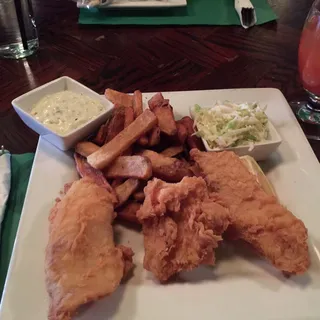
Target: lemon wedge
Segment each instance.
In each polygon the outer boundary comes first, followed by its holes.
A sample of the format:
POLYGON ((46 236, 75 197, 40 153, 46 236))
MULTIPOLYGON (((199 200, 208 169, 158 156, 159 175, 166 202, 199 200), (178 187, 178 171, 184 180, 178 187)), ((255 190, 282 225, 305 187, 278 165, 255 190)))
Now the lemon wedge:
POLYGON ((262 170, 256 161, 252 157, 248 156, 243 156, 239 158, 241 159, 241 160, 248 170, 251 173, 255 176, 257 181, 261 186, 266 193, 273 196, 277 197, 276 193, 272 185, 265 175, 264 174, 262 170))

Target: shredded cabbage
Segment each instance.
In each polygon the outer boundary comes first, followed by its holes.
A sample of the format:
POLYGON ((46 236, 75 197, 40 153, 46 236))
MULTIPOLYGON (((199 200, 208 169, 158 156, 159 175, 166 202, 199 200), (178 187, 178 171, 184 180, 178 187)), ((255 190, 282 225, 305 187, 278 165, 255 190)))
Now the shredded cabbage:
POLYGON ((227 101, 222 102, 224 103, 217 103, 211 108, 203 108, 197 104, 191 111, 194 119, 194 124, 197 129, 196 134, 206 140, 210 148, 217 150, 229 147, 233 147, 241 145, 250 145, 250 149, 253 149, 255 143, 268 139, 269 132, 268 125, 268 119, 263 109, 256 103, 244 103, 238 104, 227 101))

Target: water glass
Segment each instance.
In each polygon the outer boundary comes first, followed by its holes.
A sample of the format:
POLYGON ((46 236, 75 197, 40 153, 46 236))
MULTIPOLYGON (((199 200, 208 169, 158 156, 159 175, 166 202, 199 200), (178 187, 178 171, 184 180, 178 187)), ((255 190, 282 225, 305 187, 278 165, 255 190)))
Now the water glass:
POLYGON ((37 31, 32 8, 31 0, 0 0, 0 58, 9 58, 16 59, 25 57, 31 55, 38 49, 39 45, 37 31))

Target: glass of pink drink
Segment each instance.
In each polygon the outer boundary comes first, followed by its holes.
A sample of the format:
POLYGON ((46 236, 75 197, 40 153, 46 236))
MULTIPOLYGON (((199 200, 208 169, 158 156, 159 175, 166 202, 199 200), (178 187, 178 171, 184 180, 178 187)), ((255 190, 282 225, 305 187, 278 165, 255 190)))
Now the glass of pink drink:
POLYGON ((316 0, 313 4, 305 23, 301 36, 299 48, 299 71, 302 84, 308 95, 308 102, 293 103, 292 107, 294 108, 299 119, 305 122, 315 124, 320 124, 320 0, 316 0))

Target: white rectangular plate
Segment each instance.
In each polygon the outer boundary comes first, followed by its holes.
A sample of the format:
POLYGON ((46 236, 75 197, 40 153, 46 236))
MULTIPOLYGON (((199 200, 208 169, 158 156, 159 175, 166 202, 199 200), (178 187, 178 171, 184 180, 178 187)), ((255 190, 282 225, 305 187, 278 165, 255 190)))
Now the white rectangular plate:
MULTIPOLYGON (((127 9, 131 8, 134 9, 153 8, 157 8, 162 9, 160 8, 180 7, 187 6, 187 0, 169 0, 165 1, 149 0, 136 0, 138 1, 130 0, 115 0, 111 1, 106 1, 106 3, 99 6, 98 7, 105 9, 122 9, 120 8, 127 9)), ((87 6, 85 6, 78 3, 77 5, 79 8, 87 6)))
MULTIPOLYGON (((310 241, 311 267, 305 275, 287 279, 270 265, 249 251, 226 245, 219 250, 217 267, 202 267, 188 273, 181 273, 179 281, 165 285, 158 284, 150 273, 143 269, 142 263, 144 254, 142 234, 119 225, 115 226, 116 234, 121 243, 132 247, 135 253, 134 260, 136 266, 133 277, 119 287, 114 294, 84 308, 75 319, 88 320, 112 319, 117 320, 162 320, 166 319, 203 320, 221 319, 284 320, 313 320, 320 319, 319 297, 320 293, 320 265, 319 261, 320 243, 319 231, 320 221, 319 201, 320 197, 320 166, 283 95, 277 89, 260 89, 215 90, 207 91, 179 92, 164 93, 165 98, 169 98, 178 119, 188 114, 189 107, 197 103, 203 106, 210 106, 217 100, 250 101, 268 105, 267 114, 282 137, 283 142, 277 151, 266 161, 262 163, 262 167, 273 184, 282 203, 303 220, 309 230, 310 241)), ((44 280, 44 254, 48 236, 48 214, 64 184, 78 178, 71 154, 60 151, 41 138, 39 142, 8 274, 0 315, 0 320, 43 320, 47 318, 48 300, 44 280)), ((145 94, 143 99, 148 99, 153 94, 145 94)))

